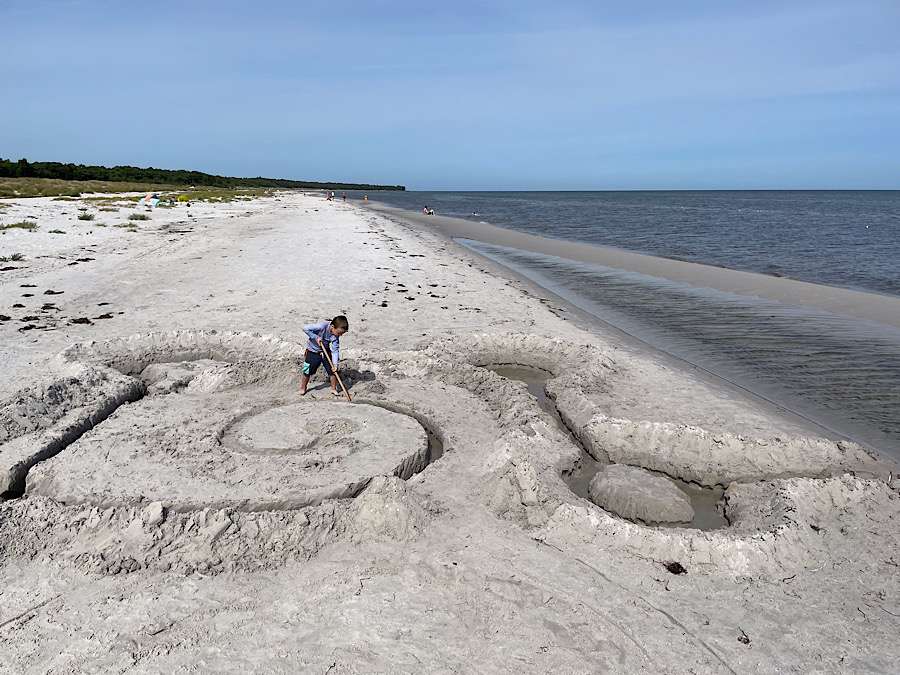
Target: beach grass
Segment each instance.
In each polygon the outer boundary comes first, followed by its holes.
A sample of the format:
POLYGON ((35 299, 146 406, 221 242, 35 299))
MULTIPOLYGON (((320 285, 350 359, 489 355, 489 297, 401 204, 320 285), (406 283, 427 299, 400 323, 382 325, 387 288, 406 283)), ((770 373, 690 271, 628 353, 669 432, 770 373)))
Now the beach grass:
POLYGON ((257 198, 270 196, 276 193, 276 189, 266 188, 197 188, 185 190, 173 191, 159 194, 162 203, 170 200, 177 203, 186 203, 198 201, 213 203, 226 203, 236 201, 247 201, 257 198))
POLYGON ((48 233, 55 234, 66 234, 66 232, 62 230, 56 229, 51 229, 53 230, 49 230, 48 233))
MULTIPOLYGON (((60 201, 74 201, 84 194, 97 193, 121 193, 134 192, 158 194, 163 202, 169 199, 180 202, 199 201, 218 203, 252 199, 274 194, 278 189, 272 188, 230 188, 178 186, 136 182, 90 181, 78 181, 38 178, 0 178, 0 198, 33 197, 52 197, 60 201)), ((133 201, 140 200, 140 196, 87 196, 83 200, 92 202, 133 201)))
POLYGON ((78 220, 87 221, 91 221, 95 218, 94 214, 89 213, 85 212, 81 212, 77 217, 78 220))
POLYGON ((0 178, 0 198, 33 197, 61 197, 78 198, 82 193, 105 192, 150 192, 173 189, 171 185, 161 185, 142 183, 102 181, 71 181, 55 179, 35 178, 5 178, 0 178))
POLYGON ((84 196, 81 201, 90 203, 94 205, 128 202, 136 203, 144 197, 141 195, 136 195, 118 194, 120 195, 106 196, 84 196))
POLYGON ((16 253, 9 256, 0 256, 0 263, 16 262, 23 261, 25 258, 23 254, 19 253, 16 253))
POLYGON ((21 221, 16 223, 4 224, 0 224, 0 231, 4 231, 13 229, 34 230, 37 228, 37 223, 30 221, 21 221))
POLYGON ((132 221, 146 221, 151 219, 148 215, 141 213, 133 213, 128 216, 128 219, 132 221))

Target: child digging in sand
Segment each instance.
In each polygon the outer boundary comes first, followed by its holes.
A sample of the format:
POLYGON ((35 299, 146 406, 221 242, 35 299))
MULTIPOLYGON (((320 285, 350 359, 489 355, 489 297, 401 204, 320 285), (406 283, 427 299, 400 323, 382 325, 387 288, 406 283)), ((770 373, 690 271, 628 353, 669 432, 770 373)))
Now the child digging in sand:
POLYGON ((340 337, 349 330, 349 324, 347 318, 342 315, 338 315, 329 322, 325 320, 313 324, 305 325, 303 329, 309 339, 305 354, 300 383, 300 392, 301 396, 306 394, 310 378, 316 373, 320 365, 324 365, 325 371, 330 376, 331 392, 333 396, 341 396, 337 388, 337 378, 328 361, 322 353, 323 349, 328 348, 331 356, 331 361, 336 368, 340 354, 340 337))

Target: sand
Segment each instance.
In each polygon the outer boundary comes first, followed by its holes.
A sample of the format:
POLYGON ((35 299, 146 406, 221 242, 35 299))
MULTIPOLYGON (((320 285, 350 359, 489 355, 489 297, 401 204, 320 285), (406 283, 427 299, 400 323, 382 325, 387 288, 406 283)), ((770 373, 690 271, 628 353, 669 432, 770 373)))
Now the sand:
POLYGON ((748 296, 754 296, 801 306, 819 309, 836 314, 874 322, 895 328, 900 327, 900 297, 817 284, 791 279, 648 255, 616 248, 538 236, 499 227, 490 224, 440 216, 426 216, 373 202, 371 208, 379 212, 400 217, 418 225, 436 229, 449 237, 467 239, 584 262, 588 262, 706 288, 748 296))
POLYGON ((36 211, 40 230, 0 236, 0 256, 21 250, 27 258, 0 276, 0 334, 0 475, 9 476, 0 513, 0 643, 9 672, 225 670, 291 672, 621 672, 892 671, 900 652, 896 639, 900 621, 900 486, 889 465, 854 444, 826 438, 770 406, 565 317, 570 313, 432 230, 313 195, 282 193, 275 197, 234 204, 155 212, 134 231, 66 220, 73 203, 30 199, 4 210, 36 211), (589 456, 724 490, 725 527, 709 530, 655 526, 620 518, 574 494, 564 479, 589 456), (304 343, 301 325, 339 313, 350 316, 341 365, 355 403, 335 401, 321 378, 300 398, 296 374, 304 343), (489 368, 521 365, 545 374, 550 413, 519 383, 489 368), (50 289, 56 310, 42 309, 50 289), (65 222, 65 236, 47 232, 65 222))

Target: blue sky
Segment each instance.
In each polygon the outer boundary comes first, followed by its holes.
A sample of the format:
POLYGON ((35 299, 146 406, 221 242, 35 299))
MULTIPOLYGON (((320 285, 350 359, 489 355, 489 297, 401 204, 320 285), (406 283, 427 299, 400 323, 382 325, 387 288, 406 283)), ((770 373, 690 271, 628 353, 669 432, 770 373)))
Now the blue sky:
POLYGON ((415 189, 873 188, 900 188, 900 2, 867 0, 768 2, 685 1, 605 2, 455 2, 432 8, 425 2, 169 2, 0 0, 0 30, 5 52, 0 64, 0 157, 198 169, 221 174, 400 183, 415 189))

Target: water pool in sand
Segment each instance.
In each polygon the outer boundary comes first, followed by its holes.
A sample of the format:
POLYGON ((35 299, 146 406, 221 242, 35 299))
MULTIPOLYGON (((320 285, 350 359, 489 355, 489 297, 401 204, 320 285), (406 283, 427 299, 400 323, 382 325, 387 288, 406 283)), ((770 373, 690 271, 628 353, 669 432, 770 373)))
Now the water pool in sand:
MULTIPOLYGON (((552 374, 545 370, 517 364, 495 364, 486 367, 502 377, 524 383, 540 408, 549 415, 558 429, 569 437, 572 443, 580 447, 580 461, 571 471, 563 474, 564 481, 577 496, 590 501, 589 488, 591 481, 604 464, 598 461, 585 451, 582 445, 566 426, 560 416, 555 403, 547 394, 545 384, 552 374)), ((694 510, 694 519, 689 523, 666 525, 673 527, 682 527, 709 530, 727 527, 729 523, 722 513, 720 506, 724 491, 722 487, 707 488, 667 476, 657 472, 652 472, 668 479, 687 495, 694 510)))

